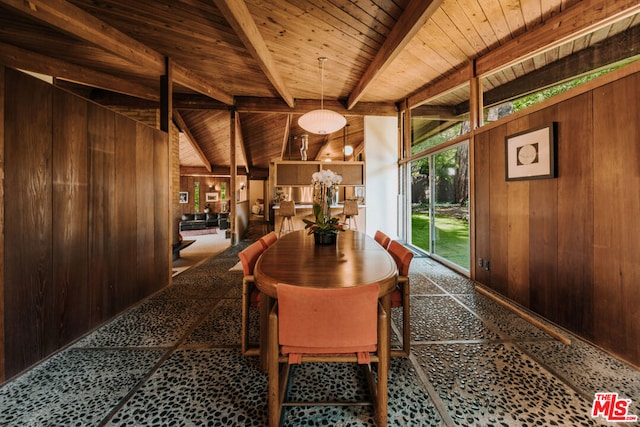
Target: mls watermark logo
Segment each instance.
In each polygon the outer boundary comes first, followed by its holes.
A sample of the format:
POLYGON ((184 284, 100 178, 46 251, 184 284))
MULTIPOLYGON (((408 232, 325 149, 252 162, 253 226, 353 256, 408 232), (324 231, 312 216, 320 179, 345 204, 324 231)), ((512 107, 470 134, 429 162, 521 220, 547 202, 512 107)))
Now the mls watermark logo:
POLYGON ((631 403, 631 399, 622 399, 618 398, 618 394, 609 392, 610 393, 596 393, 593 403, 591 414, 592 418, 603 416, 607 421, 614 422, 634 422, 638 420, 637 415, 632 415, 628 414, 629 407, 631 403))

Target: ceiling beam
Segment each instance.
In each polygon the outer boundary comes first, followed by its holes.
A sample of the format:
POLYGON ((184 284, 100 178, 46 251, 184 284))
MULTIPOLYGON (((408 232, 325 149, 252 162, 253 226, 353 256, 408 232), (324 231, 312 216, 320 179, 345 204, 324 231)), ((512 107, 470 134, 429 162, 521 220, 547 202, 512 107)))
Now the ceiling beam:
POLYGON ((178 127, 186 136, 187 140, 194 150, 208 172, 212 172, 212 167, 211 163, 203 152, 196 139, 191 132, 188 126, 181 115, 177 109, 173 109, 173 118, 176 123, 178 127))
POLYGON ((283 132, 282 145, 280 159, 284 159, 289 144, 290 136, 291 138, 290 132, 292 116, 291 114, 288 114, 285 128, 283 132))
POLYGON ((236 136, 238 143, 239 141, 240 148, 245 165, 246 172, 249 173, 249 167, 250 163, 247 156, 247 152, 245 142, 242 133, 242 129, 240 121, 241 119, 240 115, 236 114, 236 136))
POLYGON ((293 107, 295 104, 294 98, 289 92, 277 69, 276 64, 247 7, 244 0, 212 0, 222 13, 229 24, 265 74, 268 79, 289 107, 293 107))
POLYGON ((455 107, 451 106, 435 106, 426 105, 413 108, 411 114, 412 118, 432 119, 437 120, 461 120, 455 109, 455 107))
POLYGON ((477 59, 476 64, 476 74, 481 77, 500 70, 543 52, 584 36, 598 29, 640 12, 640 2, 636 0, 620 0, 616 1, 604 0, 582 0, 559 14, 551 17, 544 23, 526 32, 477 59))
MULTIPOLYGON (((210 172, 203 167, 183 166, 180 167, 180 176, 195 176, 230 177, 230 165, 221 165, 219 166, 214 166, 210 172)), ((260 168, 252 168, 249 175, 244 168, 240 167, 237 170, 237 175, 244 176, 248 176, 252 178, 264 179, 269 173, 268 169, 260 168)))
POLYGON ((348 109, 353 108, 369 87, 375 81, 426 23, 437 9, 439 8, 443 0, 411 0, 393 28, 373 60, 350 95, 347 104, 348 109))
POLYGON ((408 108, 414 108, 426 103, 447 93, 469 84, 469 77, 472 64, 470 63, 465 67, 447 75, 440 79, 427 85, 407 98, 408 108))
MULTIPOLYGON (((317 100, 297 100, 295 108, 289 108, 280 98, 235 97, 235 110, 241 113, 269 113, 302 114, 317 108, 317 100)), ((343 104, 337 101, 325 101, 324 106, 347 116, 396 116, 398 111, 396 105, 392 103, 358 103, 356 107, 350 110, 346 109, 343 104)), ((228 105, 199 94, 176 94, 174 96, 174 108, 204 110, 217 110, 221 111, 230 109, 228 105)), ((107 105, 126 105, 134 107, 142 107, 146 106, 150 108, 157 106, 157 103, 124 97, 116 94, 100 91, 96 91, 92 99, 107 105)))
MULTIPOLYGON (((295 108, 290 108, 281 101, 274 98, 240 97, 236 97, 236 104, 237 111, 246 112, 263 112, 303 114, 307 112, 318 108, 318 100, 297 99, 295 108)), ((351 116, 377 115, 382 116, 396 116, 398 111, 394 103, 359 103, 356 108, 348 109, 339 101, 333 101, 324 99, 324 108, 330 109, 342 115, 351 116)))
POLYGON ((56 78, 114 91, 124 95, 132 96, 158 102, 160 98, 159 93, 159 88, 153 88, 133 83, 124 79, 73 64, 41 54, 21 49, 12 45, 0 43, 0 61, 7 65, 16 68, 48 75, 56 78))
MULTIPOLYGON (((9 6, 65 33, 73 35, 79 39, 97 46, 122 58, 133 64, 141 65, 149 70, 154 76, 159 78, 164 72, 165 64, 164 56, 92 15, 64 0, 0 0, 0 2, 9 6)), ((204 80, 182 66, 174 64, 174 77, 176 82, 205 95, 213 97, 229 105, 233 104, 233 97, 214 87, 204 80)))

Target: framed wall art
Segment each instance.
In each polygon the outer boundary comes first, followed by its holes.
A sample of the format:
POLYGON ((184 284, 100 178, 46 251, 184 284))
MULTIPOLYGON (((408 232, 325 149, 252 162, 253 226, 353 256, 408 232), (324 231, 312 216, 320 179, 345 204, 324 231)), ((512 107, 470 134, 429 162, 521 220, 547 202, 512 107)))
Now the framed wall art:
POLYGON ((184 204, 188 203, 188 192, 179 192, 179 202, 180 204, 184 204))
POLYGON ((215 202, 219 201, 219 193, 217 192, 212 192, 208 193, 205 193, 205 196, 206 202, 215 202))
POLYGON ((551 178, 555 178, 557 174, 556 153, 556 131, 557 123, 553 122, 543 126, 515 134, 505 137, 505 160, 506 168, 505 172, 507 181, 551 178))

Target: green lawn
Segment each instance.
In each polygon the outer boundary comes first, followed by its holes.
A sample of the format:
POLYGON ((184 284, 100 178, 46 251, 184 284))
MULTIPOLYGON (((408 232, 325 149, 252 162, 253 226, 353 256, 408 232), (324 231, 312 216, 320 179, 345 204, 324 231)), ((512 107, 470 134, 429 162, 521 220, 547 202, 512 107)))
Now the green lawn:
MULTIPOLYGON (((440 256, 462 267, 469 269, 469 227, 468 223, 449 216, 436 215, 436 244, 435 253, 440 256)), ((429 243, 430 237, 429 233, 430 227, 429 215, 425 212, 412 212, 412 244, 425 250, 429 250, 429 243)))

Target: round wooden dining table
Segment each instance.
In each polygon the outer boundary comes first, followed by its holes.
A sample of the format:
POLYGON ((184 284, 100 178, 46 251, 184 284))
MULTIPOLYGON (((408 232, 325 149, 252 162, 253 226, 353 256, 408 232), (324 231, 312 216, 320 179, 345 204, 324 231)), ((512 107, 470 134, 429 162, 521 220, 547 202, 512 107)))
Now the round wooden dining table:
POLYGON ((277 283, 285 283, 300 286, 319 288, 334 288, 351 287, 379 282, 381 298, 395 288, 398 273, 396 263, 386 250, 365 233, 349 230, 339 233, 336 245, 315 245, 313 235, 307 235, 305 230, 290 232, 283 236, 273 245, 266 250, 259 259, 254 269, 254 275, 257 286, 263 294, 276 298, 277 283))
POLYGON ((277 298, 277 284, 284 283, 299 286, 328 289, 350 287, 378 283, 380 287, 380 299, 385 310, 389 313, 390 303, 390 294, 396 288, 398 273, 396 263, 387 251, 372 238, 364 233, 350 230, 339 232, 336 245, 315 245, 313 234, 309 236, 305 230, 298 230, 285 235, 262 253, 254 268, 254 276, 256 285, 263 295, 261 306, 261 352, 262 366, 266 366, 265 354, 267 342, 266 326, 269 313, 273 300, 277 298))

